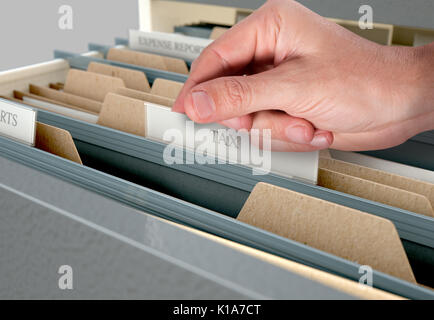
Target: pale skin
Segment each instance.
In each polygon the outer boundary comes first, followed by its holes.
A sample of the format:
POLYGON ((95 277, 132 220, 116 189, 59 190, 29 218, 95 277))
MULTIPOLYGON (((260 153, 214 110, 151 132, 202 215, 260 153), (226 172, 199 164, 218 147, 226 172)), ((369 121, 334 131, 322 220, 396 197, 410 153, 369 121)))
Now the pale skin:
POLYGON ((172 111, 188 114, 189 119, 199 123, 217 122, 234 129, 271 129, 273 141, 272 148, 276 151, 311 151, 329 148, 354 151, 382 149, 398 145, 420 132, 434 129, 434 43, 421 47, 382 46, 361 38, 332 22, 320 16, 292 0, 271 0, 207 47, 193 64, 190 75, 176 101, 172 111))

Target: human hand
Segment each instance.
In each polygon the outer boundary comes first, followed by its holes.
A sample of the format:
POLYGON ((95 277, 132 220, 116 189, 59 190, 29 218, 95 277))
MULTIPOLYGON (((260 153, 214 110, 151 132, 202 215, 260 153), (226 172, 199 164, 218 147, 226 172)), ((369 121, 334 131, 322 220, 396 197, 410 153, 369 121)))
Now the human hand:
POLYGON ((190 75, 176 101, 172 111, 186 113, 193 121, 201 123, 218 122, 235 129, 271 129, 273 151, 311 151, 330 147, 343 150, 372 150, 394 146, 423 131, 434 129, 434 45, 412 48, 382 46, 361 38, 332 22, 316 14, 293 0, 275 0, 269 1, 206 48, 192 66, 190 75))

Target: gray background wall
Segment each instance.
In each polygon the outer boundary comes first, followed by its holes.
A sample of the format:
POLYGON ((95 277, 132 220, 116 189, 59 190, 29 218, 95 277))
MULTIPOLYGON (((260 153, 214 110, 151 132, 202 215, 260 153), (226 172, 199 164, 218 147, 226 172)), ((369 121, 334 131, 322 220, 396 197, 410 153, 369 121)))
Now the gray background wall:
MULTIPOLYGON (((87 50, 87 43, 91 41, 106 44, 112 44, 114 37, 127 37, 128 28, 138 28, 138 0, 1 0, 0 5, 0 71, 11 68, 44 61, 52 59, 52 53, 55 48, 77 52, 83 52, 87 50), (60 30, 58 26, 59 15, 58 8, 64 4, 72 6, 74 13, 74 29, 70 31, 60 30)), ((324 16, 355 20, 359 18, 358 8, 363 4, 371 5, 374 10, 374 21, 406 26, 434 29, 434 0, 297 0, 306 6, 324 16)), ((260 6, 266 0, 177 0, 250 8, 254 9, 260 6)))
POLYGON ((0 5, 0 71, 53 59, 53 50, 58 49, 76 52, 83 52, 87 50, 87 43, 91 41, 104 44, 114 44, 114 37, 128 37, 128 28, 138 28, 138 0, 1 0, 0 5), (70 5, 73 10, 73 30, 61 30, 58 26, 58 21, 61 16, 58 12, 60 5, 70 5))

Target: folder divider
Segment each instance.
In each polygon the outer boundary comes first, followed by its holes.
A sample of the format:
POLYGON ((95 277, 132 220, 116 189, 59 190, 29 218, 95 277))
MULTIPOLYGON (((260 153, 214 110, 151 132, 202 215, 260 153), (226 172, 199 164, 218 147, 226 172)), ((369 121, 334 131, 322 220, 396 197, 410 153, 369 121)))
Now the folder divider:
MULTIPOLYGON (((30 104, 31 106, 45 110, 51 111, 52 110, 43 104, 50 104, 64 109, 63 111, 67 112, 71 117, 75 113, 78 117, 74 117, 87 121, 85 119, 89 118, 89 121, 94 122, 92 116, 98 116, 98 113, 93 112, 85 109, 80 108, 74 105, 69 104, 43 97, 29 93, 14 90, 13 94, 15 99, 21 103, 30 104), (80 116, 82 112, 84 117, 80 116), (80 115, 77 114, 80 113, 80 115)), ((11 99, 8 96, 7 99, 11 99)))
POLYGON ((151 93, 158 96, 166 97, 172 99, 176 99, 180 92, 183 86, 183 83, 165 79, 159 78, 154 80, 150 93, 151 93))
POLYGON ((188 76, 183 74, 150 68, 114 61, 104 59, 100 58, 90 57, 78 54, 63 51, 55 50, 54 53, 55 58, 61 59, 65 59, 68 61, 71 68, 77 69, 86 71, 90 62, 96 62, 140 71, 144 72, 146 75, 150 84, 157 78, 162 78, 175 81, 184 82, 186 81, 188 76))
POLYGON ((68 73, 64 88, 64 92, 77 95, 90 99, 103 102, 106 96, 110 92, 114 92, 117 88, 121 87, 125 87, 124 81, 122 79, 113 77, 90 72, 83 71, 74 69, 70 69, 68 73))
MULTIPOLYGON (((319 250, 257 228, 208 210, 112 176, 88 167, 69 162, 62 161, 38 150, 0 137, 0 149, 3 156, 70 182, 161 218, 179 223, 200 230, 279 256, 328 272, 333 273, 357 281, 359 277, 359 264, 335 256, 319 250)), ((412 299, 434 299, 433 291, 378 271, 373 269, 373 281, 374 287, 412 299)), ((51 116, 45 112, 39 112, 45 116, 51 116)), ((116 133, 112 129, 110 133, 116 133)), ((57 120, 61 118, 56 116, 57 120)))
MULTIPOLYGON (((82 164, 80 156, 77 150, 76 146, 70 133, 66 130, 46 124, 36 121, 35 132, 35 143, 34 148, 44 151, 80 164, 82 164)), ((19 103, 23 103, 19 99, 3 96, 0 95, 0 99, 1 98, 19 103)))
MULTIPOLYGON (((40 109, 57 112, 66 116, 70 116, 77 119, 99 124, 128 133, 146 137, 146 111, 145 102, 157 103, 170 108, 173 104, 174 100, 169 98, 157 96, 153 94, 122 87, 116 87, 115 92, 108 92, 104 99, 104 103, 100 103, 77 95, 37 86, 29 84, 29 91, 49 96, 56 99, 50 99, 34 94, 14 91, 14 97, 20 101, 40 109), (69 101, 81 103, 86 100, 100 104, 100 109, 97 113, 77 107, 76 105, 69 105, 63 101, 69 101), (36 103, 39 101, 45 102, 52 105, 53 108, 43 103, 36 103), (60 110, 59 107, 65 107, 65 110, 60 110), (25 101, 25 97, 32 99, 25 101), (95 120, 90 116, 96 116, 95 120), (80 113, 84 113, 82 117, 80 113)), ((99 77, 87 79, 88 72, 75 70, 71 70, 74 76, 68 76, 67 84, 71 86, 71 80, 73 86, 84 77, 84 81, 89 87, 97 87, 103 82, 99 77), (92 85, 92 80, 95 80, 92 85)), ((77 89, 75 93, 82 94, 87 94, 77 89)), ((163 81, 163 88, 165 84, 163 81)))
POLYGON ((115 92, 117 94, 136 99, 140 100, 144 102, 149 102, 171 108, 173 105, 175 100, 173 99, 167 98, 163 96, 159 96, 151 93, 143 92, 138 91, 126 88, 117 88, 115 92))
POLYGON ((143 72, 138 71, 125 68, 117 67, 99 63, 91 62, 88 66, 87 71, 114 77, 122 79, 124 82, 126 87, 132 89, 140 91, 149 92, 150 90, 150 86, 146 76, 143 72))
MULTIPOLYGON (((188 74, 191 66, 191 63, 182 59, 165 56, 162 55, 167 66, 169 71, 171 71, 182 74, 188 74)), ((106 57, 109 51, 114 46, 102 45, 94 43, 89 43, 88 46, 89 51, 98 51, 106 57)), ((116 38, 115 40, 116 44, 115 48, 120 49, 129 49, 128 47, 129 43, 128 39, 116 38)))
POLYGON ((253 190, 243 207, 237 219, 254 226, 352 261, 356 261, 362 265, 368 265, 374 269, 387 273, 413 283, 417 283, 395 227, 389 220, 302 194, 286 189, 263 183, 258 183, 253 190))
POLYGON ((162 56, 141 52, 125 49, 111 48, 107 54, 107 60, 121 62, 144 67, 162 70, 169 71, 162 56))
POLYGON ((107 60, 111 60, 140 66, 173 72, 181 74, 189 74, 188 68, 184 60, 175 58, 143 52, 131 50, 127 48, 113 48, 108 49, 107 56, 107 60))
MULTIPOLYGON (((320 168, 326 169, 370 181, 389 186, 403 190, 421 195, 427 198, 431 205, 431 210, 434 206, 434 184, 409 178, 378 170, 330 158, 328 159, 320 157, 319 164, 320 168)), ((433 214, 430 216, 434 216, 434 212, 433 214)))
POLYGON ((189 69, 185 61, 181 59, 170 57, 163 56, 163 59, 165 64, 168 71, 175 72, 180 74, 184 74, 188 75, 189 73, 189 69))
POLYGON ((47 152, 61 157, 77 163, 82 164, 81 159, 71 135, 68 131, 52 126, 43 123, 37 122, 36 130, 36 134, 35 147, 39 149, 47 152))
POLYGON ((101 102, 86 98, 76 95, 46 87, 38 86, 33 84, 29 84, 29 93, 40 97, 50 99, 50 101, 54 101, 57 103, 63 103, 67 106, 73 108, 78 107, 89 112, 98 114, 101 110, 102 104, 101 102))
POLYGON ((142 101, 113 93, 108 93, 105 98, 97 124, 98 124, 132 134, 140 136, 146 136, 146 109, 145 105, 142 101))
POLYGON ((434 184, 434 171, 431 171, 424 169, 395 162, 358 153, 354 152, 347 152, 335 150, 330 151, 332 158, 350 163, 353 163, 358 165, 375 169, 420 181, 424 181, 429 183, 434 184))
MULTIPOLYGON (((128 97, 123 95, 112 93, 108 93, 102 105, 100 113, 95 113, 84 110, 77 107, 41 97, 35 95, 14 91, 15 101, 27 104, 38 109, 54 112, 53 108, 40 104, 36 104, 37 101, 42 101, 57 106, 66 108, 66 110, 59 110, 59 114, 92 123, 96 123, 100 125, 119 130, 124 132, 141 136, 146 136, 146 108, 144 102, 140 99, 128 97), (31 98, 31 100, 25 100, 25 97, 31 98)), ((129 89, 131 91, 140 94, 141 92, 129 89)), ((142 93, 153 97, 155 96, 146 93, 142 93)), ((118 88, 122 90, 127 88, 118 88)), ((6 99, 13 100, 11 99, 6 97, 6 99)), ((160 97, 154 97, 158 99, 160 97)))
MULTIPOLYGON (((89 51, 97 51, 101 53, 103 55, 104 59, 107 59, 107 55, 110 49, 113 48, 113 46, 109 45, 104 45, 93 43, 88 43, 88 47, 89 51)), ((116 48, 121 49, 128 49, 128 40, 126 39, 125 38, 126 44, 118 45, 117 43, 114 47, 116 48)))
POLYGON ((352 195, 389 205, 413 212, 432 217, 434 217, 433 210, 429 201, 425 196, 404 190, 378 183, 337 172, 322 168, 319 168, 318 175, 318 185, 330 189, 343 192, 352 195))

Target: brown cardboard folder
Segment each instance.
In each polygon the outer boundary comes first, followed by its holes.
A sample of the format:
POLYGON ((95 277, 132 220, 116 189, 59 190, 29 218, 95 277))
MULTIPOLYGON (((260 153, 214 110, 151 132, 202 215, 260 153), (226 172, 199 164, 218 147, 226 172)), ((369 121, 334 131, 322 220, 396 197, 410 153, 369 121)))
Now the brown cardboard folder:
POLYGON ((87 71, 105 75, 113 77, 122 79, 124 82, 126 87, 132 89, 140 91, 149 92, 150 90, 150 86, 148 80, 146 76, 143 72, 135 70, 119 67, 93 62, 89 63, 87 71))
POLYGON ((71 135, 68 131, 55 127, 45 124, 37 122, 36 131, 35 147, 39 149, 61 157, 72 161, 77 163, 82 164, 81 159, 71 135))
POLYGON ((64 87, 64 91, 68 93, 78 95, 90 99, 102 102, 105 98, 108 92, 113 92, 119 87, 125 87, 125 83, 122 79, 114 77, 74 69, 70 69, 68 73, 66 81, 64 87))
POLYGON ((407 257, 395 227, 391 221, 372 215, 289 190, 265 183, 258 183, 244 205, 237 219, 249 224, 318 249, 361 264, 370 266, 375 269, 414 283, 416 281, 407 257))
MULTIPOLYGON (((67 76, 63 91, 33 85, 29 85, 29 92, 14 91, 14 97, 22 101, 24 97, 35 99, 93 115, 97 117, 96 123, 105 126, 125 132, 146 137, 146 108, 143 102, 145 101, 172 107, 174 100, 167 96, 172 96, 181 89, 180 84, 175 82, 155 81, 156 91, 166 96, 157 96, 152 93, 126 88, 122 79, 96 73, 76 70, 70 70, 67 76)), ((47 110, 43 106, 38 108, 47 110)))
POLYGON ((66 104, 70 106, 75 106, 81 109, 91 111, 89 112, 99 113, 101 109, 102 103, 98 101, 86 98, 61 91, 46 87, 39 86, 31 84, 29 86, 29 93, 42 97, 49 99, 54 102, 58 103, 62 103, 66 104))
POLYGON ((420 181, 377 170, 330 158, 325 158, 321 156, 319 164, 318 185, 335 190, 393 206, 428 216, 434 217, 433 206, 434 208, 434 185, 427 182, 420 181))
POLYGON ((107 59, 109 60, 121 62, 140 66, 150 68, 174 72, 184 74, 188 74, 188 68, 184 60, 169 57, 153 54, 126 49, 112 48, 107 52, 107 59))
POLYGON ((155 80, 152 87, 150 92, 154 95, 160 96, 172 99, 176 99, 181 90, 183 86, 183 83, 178 82, 160 78, 155 80))

